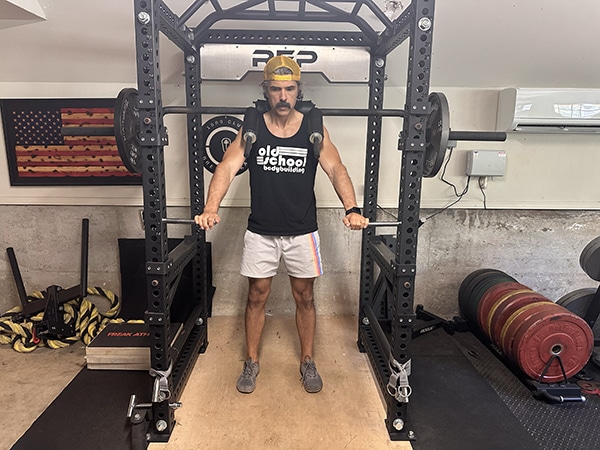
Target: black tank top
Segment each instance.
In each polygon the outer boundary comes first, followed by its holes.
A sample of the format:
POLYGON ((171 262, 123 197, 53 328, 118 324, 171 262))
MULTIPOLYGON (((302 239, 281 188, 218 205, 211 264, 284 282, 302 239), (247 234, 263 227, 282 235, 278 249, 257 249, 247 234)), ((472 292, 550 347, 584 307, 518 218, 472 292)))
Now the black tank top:
POLYGON ((293 137, 283 138, 275 136, 269 131, 261 115, 257 135, 257 141, 253 144, 248 160, 251 194, 251 213, 248 220, 248 230, 259 234, 289 236, 311 233, 317 230, 316 205, 314 187, 317 162, 308 139, 308 127, 305 115, 298 131, 293 137))

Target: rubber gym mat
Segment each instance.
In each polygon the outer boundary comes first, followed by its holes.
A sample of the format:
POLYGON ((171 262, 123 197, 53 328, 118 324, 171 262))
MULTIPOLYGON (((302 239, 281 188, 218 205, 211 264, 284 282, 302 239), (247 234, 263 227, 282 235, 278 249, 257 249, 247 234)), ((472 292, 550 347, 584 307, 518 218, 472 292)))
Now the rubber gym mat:
MULTIPOLYGON (((600 433, 600 395, 586 395, 586 402, 548 403, 534 398, 530 390, 523 385, 507 367, 471 333, 456 333, 453 337, 465 355, 477 370, 490 384, 523 426, 534 438, 540 448, 546 450, 597 450, 600 433)), ((600 368, 591 362, 583 369, 593 380, 600 381, 600 368)))
POLYGON ((513 450, 522 449, 532 450, 540 448, 531 436, 490 385, 467 359, 453 338, 442 330, 442 328, 419 336, 413 340, 412 374, 409 379, 412 389, 412 393, 407 411, 407 421, 416 439, 412 444, 415 449, 448 450, 481 449, 492 450, 509 449, 513 450))
MULTIPOLYGON (((560 450, 571 449, 584 450, 597 448, 597 437, 600 433, 600 395, 589 396, 586 403, 549 404, 534 398, 529 390, 482 344, 470 333, 457 333, 451 336, 439 329, 420 336, 413 341, 413 361, 410 382, 413 389, 407 413, 410 428, 417 436, 412 446, 417 450, 437 450, 472 449, 499 450, 528 449, 560 450)), ((130 396, 135 393, 139 402, 147 402, 153 379, 144 371, 110 371, 82 369, 79 373, 15 444, 11 450, 43 449, 48 450, 81 449, 92 450, 130 450, 130 426, 126 414, 130 396)), ((595 379, 600 379, 598 368, 593 367, 595 379)))
POLYGON ((131 448, 131 428, 129 420, 126 416, 131 394, 135 394, 139 402, 149 402, 148 396, 152 389, 152 377, 145 371, 88 370, 84 367, 71 382, 48 407, 14 445, 10 450, 30 450, 34 449, 55 450, 75 449, 98 450, 118 450, 131 448))

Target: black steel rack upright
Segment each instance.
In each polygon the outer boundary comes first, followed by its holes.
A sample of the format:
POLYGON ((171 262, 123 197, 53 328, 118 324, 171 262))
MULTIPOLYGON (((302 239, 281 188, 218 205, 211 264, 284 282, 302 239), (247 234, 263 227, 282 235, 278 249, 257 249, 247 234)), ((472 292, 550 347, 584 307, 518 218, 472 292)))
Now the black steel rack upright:
MULTIPOLYGON (((383 108, 387 55, 408 39, 408 71, 402 136, 397 148, 402 152, 398 207, 399 224, 395 236, 379 237, 371 227, 363 231, 358 332, 359 347, 368 354, 387 404, 387 429, 392 440, 411 440, 413 436, 406 415, 407 403, 396 395, 390 395, 389 378, 405 372, 411 360, 411 329, 414 322, 414 292, 419 214, 427 122, 430 106, 428 102, 435 0, 413 0, 396 19, 390 20, 372 0, 342 1, 321 1, 299 0, 296 11, 289 7, 292 1, 250 0, 224 7, 224 0, 196 0, 180 15, 175 14, 162 0, 134 0, 138 100, 143 182, 148 307, 146 317, 151 329, 151 367, 163 383, 159 390, 171 395, 153 398, 147 438, 153 441, 167 441, 174 427, 174 402, 179 398, 198 353, 207 345, 207 318, 209 314, 209 256, 205 233, 197 227, 177 248, 169 253, 166 217, 166 197, 164 148, 167 143, 161 87, 159 37, 161 32, 184 53, 186 108, 202 107, 200 47, 204 44, 244 44, 350 46, 367 48, 370 57, 369 98, 368 110, 373 111, 383 108), (174 346, 171 342, 170 307, 182 270, 190 261, 193 265, 194 303, 196 307, 187 321, 184 334, 174 346), (357 31, 310 31, 217 29, 213 25, 225 21, 244 21, 348 23, 356 26, 357 31), (388 295, 381 295, 380 284, 385 284, 388 295), (199 16, 204 18, 192 26, 192 19, 199 16), (378 27, 370 26, 376 20, 378 27), (202 14, 209 7, 210 13, 202 14)), ((366 114, 368 118, 364 187, 364 215, 372 220, 376 220, 381 141, 382 115, 366 114)), ((187 130, 191 216, 200 213, 204 205, 204 183, 202 159, 202 116, 197 113, 187 113, 187 130)))

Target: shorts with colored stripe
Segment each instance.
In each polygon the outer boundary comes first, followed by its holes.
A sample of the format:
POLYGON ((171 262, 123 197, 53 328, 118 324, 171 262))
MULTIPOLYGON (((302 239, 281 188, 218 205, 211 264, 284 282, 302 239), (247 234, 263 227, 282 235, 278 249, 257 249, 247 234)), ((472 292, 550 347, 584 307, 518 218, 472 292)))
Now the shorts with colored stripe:
POLYGON ((320 241, 318 232, 296 236, 274 236, 262 235, 246 230, 244 240, 241 268, 241 275, 251 278, 269 278, 274 276, 277 272, 280 260, 284 262, 288 275, 298 278, 312 278, 322 275, 323 271, 320 250, 320 241))

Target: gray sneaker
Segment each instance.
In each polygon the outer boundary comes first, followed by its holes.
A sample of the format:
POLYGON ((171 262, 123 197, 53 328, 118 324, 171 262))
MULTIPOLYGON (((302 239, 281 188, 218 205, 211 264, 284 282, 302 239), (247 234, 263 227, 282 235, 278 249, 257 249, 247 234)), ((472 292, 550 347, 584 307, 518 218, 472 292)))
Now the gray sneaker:
POLYGON ((323 385, 322 380, 320 376, 317 371, 315 363, 312 359, 306 359, 300 366, 300 372, 302 376, 301 380, 303 385, 305 389, 308 393, 316 393, 321 390, 323 385))
POLYGON ((250 358, 245 361, 242 373, 238 379, 236 386, 238 391, 242 393, 251 393, 255 390, 256 384, 256 378, 260 371, 259 363, 254 361, 250 358))

